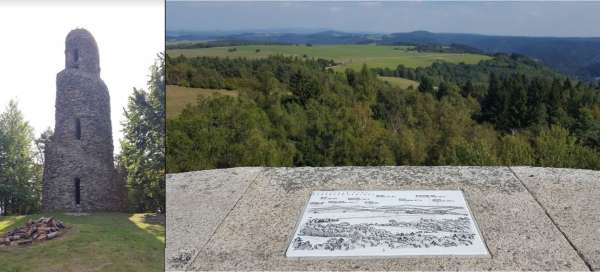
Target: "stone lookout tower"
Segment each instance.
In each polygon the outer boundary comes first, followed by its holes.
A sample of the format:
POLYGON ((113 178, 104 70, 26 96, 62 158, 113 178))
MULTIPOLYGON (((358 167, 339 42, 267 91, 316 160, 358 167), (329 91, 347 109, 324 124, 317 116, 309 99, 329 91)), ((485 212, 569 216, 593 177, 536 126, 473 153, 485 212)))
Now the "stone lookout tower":
POLYGON ((110 102, 108 90, 100 75, 98 47, 92 35, 86 29, 74 29, 66 36, 65 69, 58 73, 56 83, 55 125, 54 134, 46 149, 46 156, 44 169, 43 198, 43 211, 117 211, 123 209, 125 192, 124 182, 118 176, 113 163, 113 145, 110 112, 110 102))

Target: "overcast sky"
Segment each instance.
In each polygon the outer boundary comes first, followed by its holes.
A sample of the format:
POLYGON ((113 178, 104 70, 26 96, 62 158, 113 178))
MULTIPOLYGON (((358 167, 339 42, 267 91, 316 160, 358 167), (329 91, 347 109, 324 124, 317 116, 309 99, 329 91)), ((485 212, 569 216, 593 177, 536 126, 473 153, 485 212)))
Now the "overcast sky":
POLYGON ((0 1, 0 51, 2 55, 0 62, 0 111, 4 111, 10 99, 16 100, 25 117, 35 129, 36 137, 48 127, 54 128, 54 111, 56 88, 56 74, 64 68, 65 36, 73 29, 83 27, 91 32, 99 46, 101 76, 108 88, 111 100, 111 116, 115 151, 119 150, 119 140, 122 136, 120 123, 124 120, 123 110, 134 87, 147 89, 149 70, 159 52, 164 51, 164 2, 160 0, 131 1, 67 1, 47 3, 51 1, 0 1))
POLYGON ((428 2, 424 1, 410 2, 234 2, 225 2, 167 1, 167 30, 223 31, 255 29, 327 29, 351 32, 407 32, 421 30, 436 32, 491 34, 529 36, 561 36, 600 37, 600 2, 428 2))

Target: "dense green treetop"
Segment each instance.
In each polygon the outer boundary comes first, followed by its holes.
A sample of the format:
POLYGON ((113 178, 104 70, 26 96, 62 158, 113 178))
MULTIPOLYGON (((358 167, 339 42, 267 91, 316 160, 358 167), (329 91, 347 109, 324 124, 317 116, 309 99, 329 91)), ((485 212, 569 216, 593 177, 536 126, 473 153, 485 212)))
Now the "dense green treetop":
POLYGON ((0 212, 4 214, 20 214, 35 211, 39 208, 39 202, 41 178, 41 168, 35 164, 34 158, 33 139, 33 129, 24 118, 15 101, 10 101, 4 111, 0 115, 0 212))
POLYGON ((193 87, 229 89, 239 92, 238 97, 214 96, 199 96, 197 102, 187 107, 178 117, 167 121, 167 172, 174 172, 240 166, 310 166, 367 165, 535 165, 600 169, 600 92, 588 85, 571 81, 534 61, 515 55, 498 55, 492 60, 473 65, 437 63, 428 68, 403 70, 411 77, 396 71, 392 75, 416 79, 421 83, 417 89, 403 89, 377 79, 377 74, 382 75, 382 70, 363 68, 359 71, 349 69, 342 73, 333 72, 326 61, 277 56, 261 59, 186 57, 166 58, 168 84, 193 87), (555 152, 548 152, 551 145, 555 152))
POLYGON ((129 209, 135 212, 143 212, 148 211, 165 212, 165 149, 164 145, 165 133, 165 95, 164 64, 163 55, 159 55, 154 65, 151 66, 150 80, 148 82, 148 91, 134 88, 124 112, 126 119, 122 124, 124 136, 120 143, 122 151, 117 157, 118 165, 126 177, 128 189, 129 209))

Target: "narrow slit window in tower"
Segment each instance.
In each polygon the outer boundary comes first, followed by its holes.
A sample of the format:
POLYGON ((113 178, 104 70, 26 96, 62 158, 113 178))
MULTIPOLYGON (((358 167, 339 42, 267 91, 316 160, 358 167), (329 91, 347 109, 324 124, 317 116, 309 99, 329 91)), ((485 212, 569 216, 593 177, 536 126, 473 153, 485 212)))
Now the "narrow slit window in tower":
POLYGON ((80 140, 81 138, 81 122, 79 118, 76 118, 75 123, 75 133, 76 139, 80 140))
POLYGON ((81 194, 80 179, 79 178, 75 178, 75 201, 78 206, 80 203, 81 198, 81 194))
POLYGON ((73 63, 74 68, 78 68, 79 57, 78 50, 76 49, 74 50, 73 51, 73 62, 74 64, 73 63))

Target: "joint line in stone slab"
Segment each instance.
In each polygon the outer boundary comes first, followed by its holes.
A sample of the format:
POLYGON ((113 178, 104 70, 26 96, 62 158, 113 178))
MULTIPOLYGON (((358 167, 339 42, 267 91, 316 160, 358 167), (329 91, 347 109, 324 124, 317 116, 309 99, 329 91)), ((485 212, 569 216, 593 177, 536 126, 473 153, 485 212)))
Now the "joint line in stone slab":
POLYGON ((510 166, 507 166, 516 179, 522 184, 528 193, 541 208, 547 217, 551 222, 556 229, 560 232, 563 237, 568 243, 576 253, 578 256, 587 267, 589 271, 595 271, 585 257, 568 237, 560 227, 554 220, 547 210, 537 198, 535 195, 514 171, 510 166))

